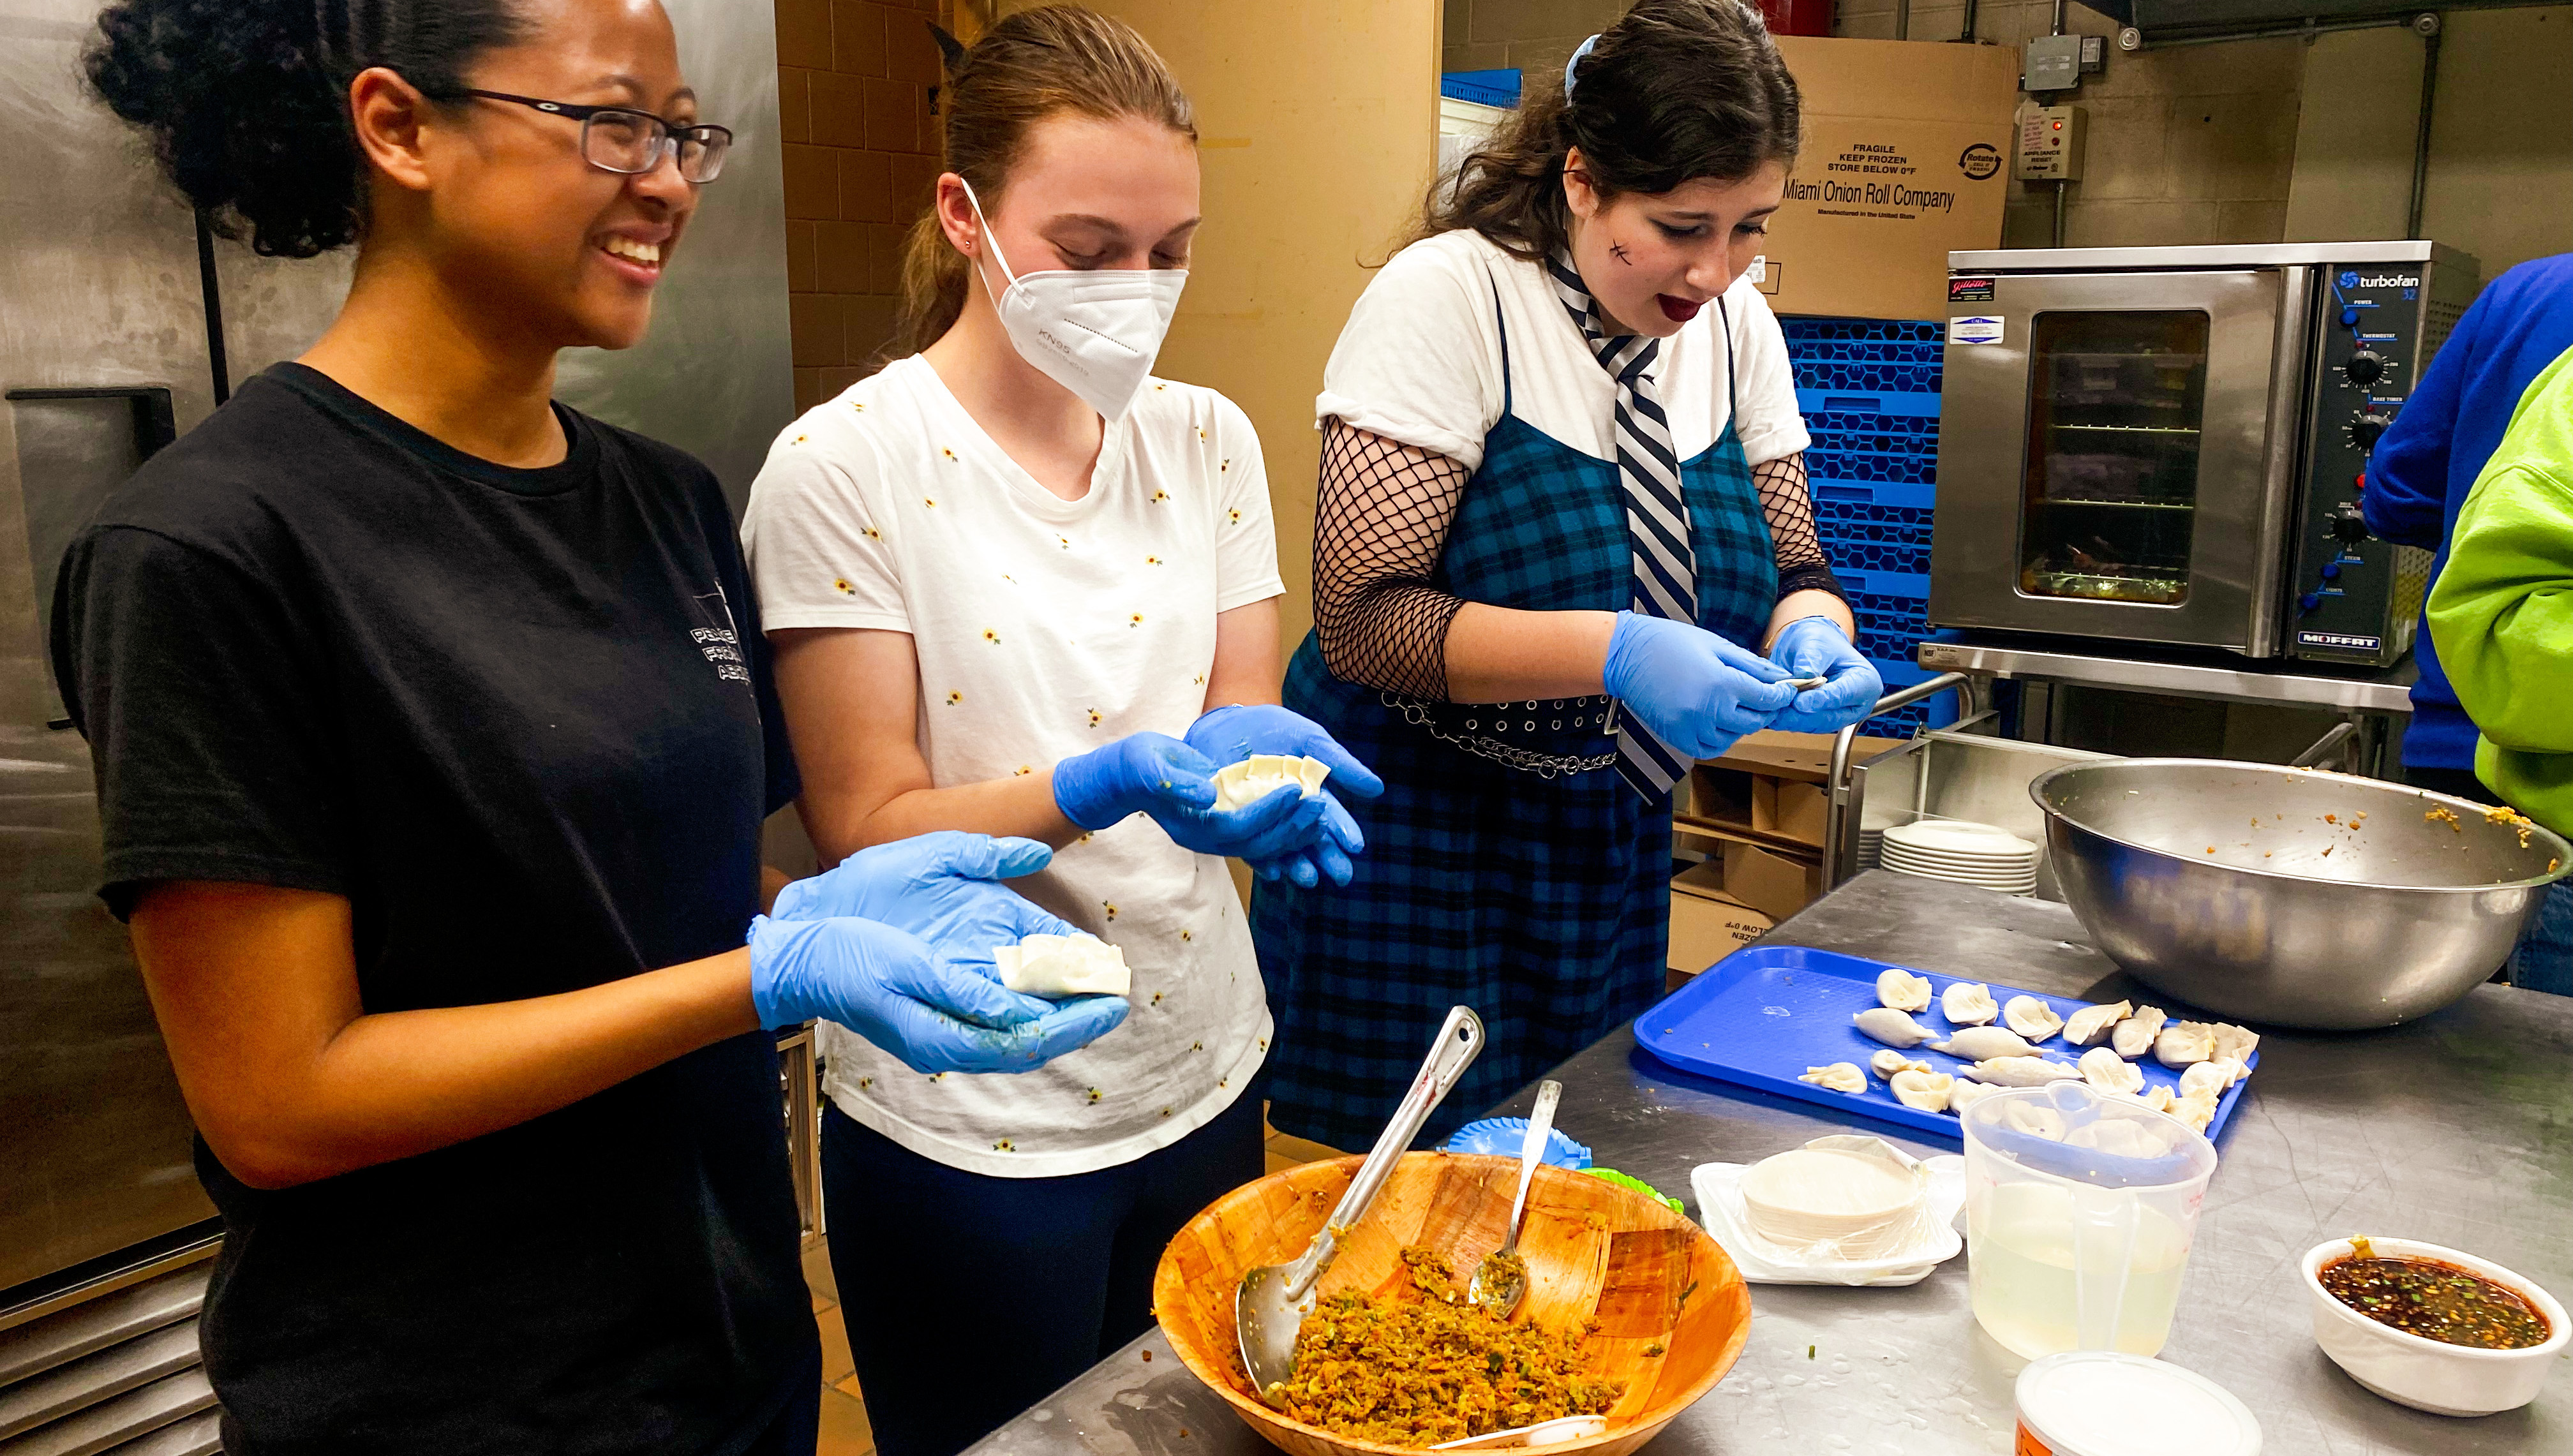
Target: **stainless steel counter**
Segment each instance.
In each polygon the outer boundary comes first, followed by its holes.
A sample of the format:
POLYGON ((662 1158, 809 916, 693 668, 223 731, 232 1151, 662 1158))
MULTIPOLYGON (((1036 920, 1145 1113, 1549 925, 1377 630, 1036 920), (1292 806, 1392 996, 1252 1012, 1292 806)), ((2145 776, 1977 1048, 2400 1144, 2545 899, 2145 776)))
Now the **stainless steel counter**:
POLYGON ((2069 640, 1981 635, 1963 640, 1930 640, 1919 645, 1918 660, 1924 668, 2233 702, 2308 708, 2344 713, 2385 716, 2410 715, 2409 692, 2418 670, 2409 658, 2385 670, 2339 674, 2291 659, 2256 660, 2214 650, 2158 649, 2144 645, 2069 640))
MULTIPOLYGON (((2317 1453, 2532 1453, 2573 1451, 2573 1374, 2559 1367, 2534 1406, 2478 1420, 2435 1418, 2374 1397, 2341 1375, 2312 1344, 2296 1259, 2316 1241, 2351 1232, 2398 1234, 2476 1251, 2564 1294, 2573 1294, 2573 1002, 2489 985, 2448 1010, 2407 1027, 2360 1035, 2266 1034, 2260 1067, 2223 1138, 2165 1358, 2213 1377, 2243 1399, 2263 1423, 2265 1456, 2317 1453)), ((1751 1341, 1729 1377, 1647 1449, 1667 1456, 1758 1451, 1908 1456, 2009 1451, 2012 1383, 2021 1364, 1973 1323, 1962 1254, 1915 1287, 1865 1290, 1755 1285, 1751 1341)), ((1873 871, 1779 926, 1767 940, 1859 954, 2066 996, 2114 1000, 2137 989, 2089 946, 2066 907, 1873 871)), ((1558 1125, 1593 1147, 1599 1160, 1688 1199, 1688 1170, 1700 1161, 1749 1161, 1845 1126, 1881 1132, 1922 1153, 1958 1149, 1855 1118, 1836 1123, 1813 1105, 1759 1095, 1676 1072, 1638 1052, 1623 1029, 1549 1074, 1566 1084, 1558 1125)), ((1156 1330, 975 1447, 983 1455, 1251 1456, 1271 1450, 1178 1363, 1156 1330)), ((1533 1093, 1524 1091, 1498 1110, 1523 1113, 1533 1093)))

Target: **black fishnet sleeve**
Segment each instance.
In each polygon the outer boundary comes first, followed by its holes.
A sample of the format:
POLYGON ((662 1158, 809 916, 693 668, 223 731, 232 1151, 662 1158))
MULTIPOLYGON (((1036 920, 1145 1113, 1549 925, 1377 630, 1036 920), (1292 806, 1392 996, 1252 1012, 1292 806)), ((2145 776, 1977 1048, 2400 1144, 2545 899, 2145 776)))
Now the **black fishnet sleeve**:
POLYGON ((1823 590, 1847 602, 1847 595, 1832 569, 1817 531, 1808 475, 1801 452, 1753 466, 1752 473, 1772 538, 1781 598, 1800 590, 1823 590))
POLYGON ((1334 676, 1438 703, 1448 698, 1443 648, 1447 631, 1465 602, 1428 584, 1470 471, 1453 458, 1352 427, 1334 417, 1325 421, 1319 473, 1314 566, 1314 607, 1319 651, 1334 676))

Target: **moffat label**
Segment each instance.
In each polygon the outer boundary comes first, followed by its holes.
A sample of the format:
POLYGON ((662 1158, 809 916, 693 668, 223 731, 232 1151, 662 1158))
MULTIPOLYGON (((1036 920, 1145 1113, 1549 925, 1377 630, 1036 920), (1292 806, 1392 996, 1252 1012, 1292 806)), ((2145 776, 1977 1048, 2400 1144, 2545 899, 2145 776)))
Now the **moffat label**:
POLYGON ((2345 649, 2370 652, 2380 650, 2381 638, 2376 636, 2307 631, 2301 631, 2297 633, 2297 645, 2316 647, 2345 649))
POLYGON ((1957 193, 1896 180, 1916 176, 1920 170, 1899 146, 1879 143, 1857 143, 1825 160, 1822 179, 1791 178, 1785 191, 1786 200, 1818 204, 1816 215, 1911 220, 1931 213, 1946 214, 1955 210, 1957 193))

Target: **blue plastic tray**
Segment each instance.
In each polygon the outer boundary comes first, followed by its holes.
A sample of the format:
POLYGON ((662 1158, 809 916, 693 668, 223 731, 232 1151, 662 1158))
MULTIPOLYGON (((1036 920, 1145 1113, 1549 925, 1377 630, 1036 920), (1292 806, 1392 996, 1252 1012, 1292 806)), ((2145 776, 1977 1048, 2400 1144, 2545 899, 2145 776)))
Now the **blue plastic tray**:
MULTIPOLYGON (((1688 1072, 1953 1138, 1963 1137, 1956 1116, 1904 1106, 1872 1072, 1864 1094, 1835 1092, 1797 1080, 1808 1068, 1847 1061, 1866 1069, 1870 1055, 1885 1048, 1856 1031, 1852 1016, 1878 1005, 1874 982, 1890 963, 1800 947, 1758 946, 1735 952, 1636 1020, 1636 1041, 1657 1058, 1688 1072)), ((1959 979, 1918 971, 1934 985, 1933 1005, 1915 1019, 1943 1034, 1952 1029, 1935 998, 1959 979)), ((2211 1139, 2227 1124, 2248 1078, 2227 1089, 2206 1131, 2211 1139)), ((2138 1063, 2147 1084, 2175 1086, 2179 1077, 2147 1056, 2138 1063)), ((1962 1064, 1923 1045, 1905 1053, 1947 1073, 1962 1064)), ((2059 1016, 2068 1018, 2087 1003, 2041 995, 2059 1016)), ((1999 1004, 2028 991, 1987 982, 1999 1004)), ((2054 1056, 2077 1052, 2058 1036, 2041 1048, 2054 1056)))

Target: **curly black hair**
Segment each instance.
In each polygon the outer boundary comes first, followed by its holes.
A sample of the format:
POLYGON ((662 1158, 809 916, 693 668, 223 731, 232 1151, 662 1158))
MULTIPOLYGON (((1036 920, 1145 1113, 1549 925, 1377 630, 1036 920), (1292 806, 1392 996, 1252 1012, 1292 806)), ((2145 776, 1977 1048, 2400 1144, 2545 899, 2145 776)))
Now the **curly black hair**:
POLYGON ((364 69, 387 66, 432 99, 451 100, 462 95, 465 69, 483 52, 519 40, 530 27, 512 0, 119 0, 103 12, 82 64, 89 86, 116 115, 148 133, 164 174, 220 234, 247 241, 262 256, 308 258, 347 245, 362 236, 366 175, 348 111, 348 86, 364 69))
POLYGON ((1591 186, 1604 198, 1630 192, 1657 196, 1698 178, 1737 182, 1768 163, 1793 163, 1802 141, 1801 97, 1757 9, 1740 0, 1638 0, 1574 66, 1572 95, 1553 74, 1534 79, 1520 105, 1496 135, 1466 156, 1454 179, 1433 182, 1412 240, 1468 226, 1523 260, 1541 259, 1562 246, 1568 232, 1561 182, 1569 150, 1579 148, 1591 186))

